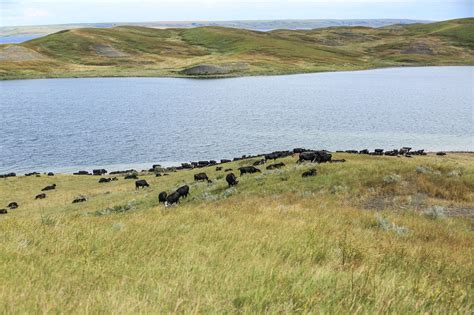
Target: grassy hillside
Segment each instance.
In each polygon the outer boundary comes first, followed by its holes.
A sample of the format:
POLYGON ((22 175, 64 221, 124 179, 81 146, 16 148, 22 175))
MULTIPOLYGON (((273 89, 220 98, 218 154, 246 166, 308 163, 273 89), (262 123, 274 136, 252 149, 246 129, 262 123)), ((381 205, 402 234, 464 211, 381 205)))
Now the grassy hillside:
MULTIPOLYGON (((115 313, 198 312, 227 313, 299 313, 314 312, 352 314, 379 313, 422 314, 473 313, 472 290, 474 245, 473 228, 474 202, 474 156, 470 154, 449 154, 444 157, 432 155, 409 158, 383 157, 336 153, 333 158, 346 159, 346 163, 312 165, 308 163, 296 164, 294 156, 280 160, 287 165, 279 170, 263 170, 262 174, 238 176, 240 181, 236 188, 227 188, 224 171, 216 171, 214 167, 174 172, 162 177, 144 173, 139 175, 152 186, 136 192, 133 180, 126 180, 120 175, 118 181, 102 184, 97 183, 98 177, 64 175, 0 179, 0 205, 4 208, 10 201, 17 201, 21 207, 0 216, 0 313, 65 312, 90 313, 111 312, 115 313), (157 202, 159 191, 170 191, 185 183, 189 184, 191 195, 177 206, 167 208, 157 202), (57 189, 48 193, 45 200, 33 200, 42 187, 57 183, 57 189), (193 174, 203 171, 209 175, 213 183, 193 183, 193 174), (319 175, 302 179, 301 173, 315 166, 319 175), (88 196, 88 202, 71 204, 73 198, 80 194, 88 196)), ((225 169, 251 164, 255 159, 224 164, 225 169)))
POLYGON ((474 65, 474 18, 426 24, 400 25, 381 28, 353 27, 339 27, 310 30, 281 30, 262 32, 231 28, 215 27, 203 27, 187 29, 157 29, 134 26, 123 26, 111 28, 92 28, 65 30, 48 36, 17 45, 0 45, 0 79, 47 77, 136 76, 185 76, 189 74, 207 76, 229 76, 365 69, 392 66, 449 65, 474 65), (208 65, 205 71, 186 72, 185 70, 200 65, 208 65))

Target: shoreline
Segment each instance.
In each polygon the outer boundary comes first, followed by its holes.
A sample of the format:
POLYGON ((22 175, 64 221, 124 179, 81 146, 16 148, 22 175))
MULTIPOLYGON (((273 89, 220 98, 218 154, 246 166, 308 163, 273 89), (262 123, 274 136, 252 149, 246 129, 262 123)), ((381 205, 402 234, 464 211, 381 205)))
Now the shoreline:
MULTIPOLYGON (((11 173, 15 173, 18 176, 25 176, 25 174, 32 173, 46 174, 49 172, 53 172, 54 174, 69 175, 73 175, 73 173, 84 170, 92 173, 92 169, 106 169, 110 172, 117 171, 137 170, 135 171, 140 172, 144 171, 148 172, 152 165, 157 164, 166 169, 169 169, 179 167, 184 163, 188 163, 190 162, 159 161, 157 162, 127 163, 109 164, 102 164, 82 166, 81 165, 73 166, 61 166, 55 167, 30 169, 27 171, 22 171, 8 170, 0 171, 0 175, 11 173)), ((474 151, 467 151, 463 150, 457 151, 446 151, 443 150, 439 151, 426 151, 426 155, 434 155, 438 152, 443 152, 447 154, 461 154, 474 155, 474 151)), ((263 157, 265 153, 247 156, 240 159, 242 160, 254 158, 263 157)), ((345 152, 327 151, 333 154, 350 154, 352 153, 345 152)), ((216 165, 224 164, 226 163, 220 163, 220 158, 216 165)), ((203 159, 201 160, 210 161, 207 159, 203 159)), ((228 160, 230 160, 234 162, 233 158, 228 160)), ((357 155, 364 155, 362 154, 354 154, 357 155)), ((387 155, 383 155, 384 158, 387 155)))
POLYGON ((145 74, 141 75, 113 75, 103 74, 79 76, 74 75, 42 76, 33 76, 29 77, 17 76, 19 77, 13 76, 9 78, 0 77, 0 82, 31 80, 73 79, 94 79, 133 78, 159 78, 205 80, 227 79, 253 77, 270 77, 283 76, 304 75, 328 73, 347 73, 377 70, 397 69, 418 68, 427 68, 466 67, 470 67, 474 68, 474 63, 472 64, 451 64, 435 65, 431 64, 403 65, 393 65, 369 67, 363 67, 351 69, 313 70, 315 71, 287 71, 275 73, 245 73, 210 75, 183 75, 170 73, 157 75, 153 74, 149 75, 145 74))

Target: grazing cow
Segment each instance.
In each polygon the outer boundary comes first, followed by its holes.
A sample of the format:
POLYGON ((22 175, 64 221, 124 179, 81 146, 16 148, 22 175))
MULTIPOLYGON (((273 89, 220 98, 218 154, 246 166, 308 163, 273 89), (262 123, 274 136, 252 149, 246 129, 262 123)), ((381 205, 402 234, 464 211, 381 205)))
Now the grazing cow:
POLYGON ((1 178, 15 177, 16 175, 16 173, 9 173, 7 174, 1 174, 0 177, 1 178))
POLYGON ((291 155, 291 152, 289 151, 278 151, 268 154, 264 154, 265 160, 276 160, 278 158, 285 157, 291 155))
POLYGON ((198 161, 198 167, 202 167, 209 166, 210 164, 210 162, 208 161, 198 161))
POLYGON ((87 197, 85 196, 81 195, 77 197, 73 200, 74 201, 71 203, 75 204, 73 203, 77 203, 86 202, 87 201, 87 197))
POLYGON ((25 176, 30 177, 28 176, 39 175, 41 174, 37 172, 32 172, 30 173, 26 173, 25 176))
POLYGON ((166 201, 165 205, 168 206, 179 203, 180 194, 176 191, 166 197, 166 201))
POLYGON ((0 209, 0 214, 6 214, 9 212, 5 209, 0 209))
POLYGON ((182 197, 186 198, 189 194, 189 187, 188 185, 184 185, 184 186, 178 188, 178 189, 175 191, 179 193, 180 197, 182 197))
POLYGON ((46 195, 47 194, 44 193, 36 195, 35 200, 40 199, 45 199, 46 197, 46 195))
POLYGON ((262 160, 258 160, 253 163, 253 166, 256 166, 265 164, 265 159, 260 159, 262 160))
POLYGON ((403 154, 409 153, 412 148, 408 147, 402 147, 399 151, 400 155, 405 155, 403 154))
POLYGON ((54 173, 53 172, 49 172, 48 171, 47 176, 54 176, 54 173))
POLYGON ((144 187, 149 187, 149 185, 146 180, 137 180, 135 183, 136 190, 137 189, 141 188, 139 187, 146 188, 144 187))
POLYGON ((194 175, 194 180, 197 181, 209 181, 209 179, 207 175, 205 174, 207 173, 199 173, 194 175))
POLYGON ((228 172, 234 170, 232 168, 228 168, 224 170, 224 172, 228 172))
POLYGON ((226 159, 222 159, 221 158, 220 163, 228 163, 232 161, 227 159, 226 159))
POLYGON ((444 152, 437 152, 436 155, 439 156, 444 156, 447 154, 444 152))
POLYGON ((210 160, 209 163, 211 165, 216 165, 217 163, 218 162, 214 160, 210 160))
POLYGON ((216 167, 216 171, 222 171, 223 167, 216 167))
POLYGON ((268 170, 270 170, 280 168, 285 166, 285 164, 281 162, 279 163, 275 163, 270 165, 265 168, 268 170))
POLYGON ((56 184, 52 184, 52 185, 47 186, 42 189, 41 191, 45 191, 54 190, 56 188, 56 184))
POLYGON ((158 198, 160 203, 165 203, 167 199, 167 193, 163 191, 164 192, 159 193, 158 198))
POLYGON ((103 169, 94 169, 93 171, 93 175, 102 175, 107 173, 107 170, 103 169))
POLYGON ((114 177, 110 180, 114 181, 118 181, 118 178, 116 177, 114 177))
POLYGON ((326 151, 308 151, 300 154, 299 157, 298 163, 300 163, 304 161, 308 161, 320 163, 323 163, 331 161, 332 155, 326 151))
POLYGON ((309 151, 302 148, 294 148, 293 151, 294 154, 298 153, 298 154, 306 151, 309 151))
POLYGON ((258 172, 262 172, 259 169, 253 166, 248 166, 244 167, 237 168, 240 172, 241 177, 242 175, 247 173, 252 174, 258 172))
POLYGON ((238 184, 238 181, 235 175, 236 174, 230 173, 228 175, 227 173, 226 180, 229 186, 230 187, 238 184))
POLYGON ((112 181, 112 179, 110 178, 100 178, 98 182, 99 183, 107 183, 112 181))
POLYGON ((155 177, 160 177, 163 175, 161 173, 157 173, 156 172, 155 177))
POLYGON ((181 165, 183 169, 191 169, 194 167, 189 163, 182 163, 181 165))
POLYGON ((374 155, 383 155, 384 150, 382 149, 375 149, 374 151, 374 155))
POLYGON ((356 150, 347 150, 344 152, 352 154, 356 154, 359 152, 356 150))
POLYGON ((369 150, 367 149, 362 149, 364 150, 360 150, 359 153, 360 154, 369 154, 369 150))
POLYGON ((7 207, 11 209, 17 209, 19 206, 17 202, 12 202, 10 203, 9 203, 7 207))
POLYGON ((123 178, 126 179, 138 179, 138 178, 137 174, 133 173, 134 174, 128 174, 123 178))
POLYGON ((312 168, 314 169, 311 169, 307 171, 305 171, 302 175, 303 178, 308 177, 316 176, 317 174, 317 173, 316 169, 312 168))

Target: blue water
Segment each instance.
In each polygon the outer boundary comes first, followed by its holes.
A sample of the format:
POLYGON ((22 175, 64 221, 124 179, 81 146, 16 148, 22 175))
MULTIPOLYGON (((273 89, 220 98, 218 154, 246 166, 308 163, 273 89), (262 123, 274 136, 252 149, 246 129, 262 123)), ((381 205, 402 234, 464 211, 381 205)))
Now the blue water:
POLYGON ((423 68, 399 68, 364 71, 207 80, 164 78, 115 78, 0 81, 0 173, 34 171, 70 171, 102 165, 110 170, 125 168, 131 164, 148 165, 161 162, 181 162, 203 159, 218 159, 296 147, 305 147, 328 150, 375 148, 391 149, 407 146, 429 150, 474 150, 473 137, 474 67, 427 67, 423 68))
POLYGON ((0 44, 11 44, 20 43, 34 39, 42 36, 44 35, 14 35, 10 36, 0 36, 0 44))

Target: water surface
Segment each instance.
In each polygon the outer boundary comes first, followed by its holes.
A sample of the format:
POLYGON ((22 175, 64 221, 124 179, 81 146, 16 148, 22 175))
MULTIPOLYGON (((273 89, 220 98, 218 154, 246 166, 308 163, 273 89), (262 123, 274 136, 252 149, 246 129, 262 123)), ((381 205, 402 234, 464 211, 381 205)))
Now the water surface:
POLYGON ((324 148, 329 150, 375 148, 391 149, 407 146, 429 150, 474 150, 473 139, 474 67, 428 67, 424 68, 403 68, 350 72, 342 72, 264 77, 249 77, 213 80, 203 80, 164 78, 115 78, 0 81, 0 173, 32 171, 69 171, 97 166, 116 168, 125 168, 131 164, 148 165, 161 162, 169 163, 203 159, 218 159, 295 147, 324 148))

